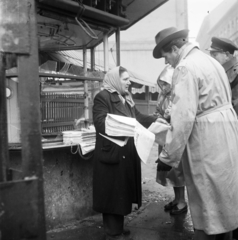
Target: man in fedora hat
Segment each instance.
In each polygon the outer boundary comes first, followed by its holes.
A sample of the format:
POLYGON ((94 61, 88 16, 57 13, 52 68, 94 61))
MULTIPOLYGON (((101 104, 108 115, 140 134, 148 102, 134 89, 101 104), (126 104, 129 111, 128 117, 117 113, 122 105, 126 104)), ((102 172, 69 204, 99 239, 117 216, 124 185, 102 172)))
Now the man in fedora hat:
POLYGON ((233 106, 237 114, 238 114, 238 62, 235 56, 234 57, 234 53, 238 48, 231 40, 224 38, 212 37, 211 42, 212 40, 212 42, 211 46, 206 50, 210 51, 210 55, 218 61, 224 68, 228 77, 231 86, 232 92, 232 100, 233 106))
POLYGON ((155 36, 156 44, 152 54, 156 58, 165 58, 165 63, 172 65, 175 69, 172 82, 173 86, 171 116, 170 122, 173 128, 168 131, 165 144, 162 151, 159 156, 158 165, 158 169, 162 171, 166 171, 173 167, 177 168, 182 158, 182 162, 186 186, 188 193, 189 204, 195 232, 194 240, 209 240, 216 239, 216 236, 223 237, 238 227, 238 210, 237 206, 238 198, 238 163, 237 159, 238 153, 238 122, 236 114, 231 104, 231 93, 228 79, 223 67, 215 60, 201 51, 195 46, 187 41, 188 34, 188 30, 178 30, 172 27, 161 31, 155 36))

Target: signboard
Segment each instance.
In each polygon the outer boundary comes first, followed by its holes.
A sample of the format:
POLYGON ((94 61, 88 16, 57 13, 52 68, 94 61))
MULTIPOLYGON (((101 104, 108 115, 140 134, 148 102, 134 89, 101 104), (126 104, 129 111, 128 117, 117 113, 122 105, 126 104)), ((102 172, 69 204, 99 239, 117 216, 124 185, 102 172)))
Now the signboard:
POLYGON ((29 10, 31 6, 30 2, 27 0, 0 0, 0 52, 15 53, 25 54, 29 53, 30 48, 29 39, 29 35, 30 33, 29 28, 30 12, 29 10))

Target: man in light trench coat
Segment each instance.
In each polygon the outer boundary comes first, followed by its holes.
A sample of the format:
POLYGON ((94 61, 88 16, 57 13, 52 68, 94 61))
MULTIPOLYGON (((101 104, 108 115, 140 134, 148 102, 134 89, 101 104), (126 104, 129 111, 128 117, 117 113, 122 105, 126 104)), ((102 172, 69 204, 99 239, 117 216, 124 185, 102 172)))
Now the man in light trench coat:
POLYGON ((159 158, 158 168, 163 171, 167 170, 171 167, 177 167, 182 160, 183 168, 188 195, 190 209, 195 232, 194 240, 210 240, 221 239, 231 231, 238 227, 238 210, 237 206, 238 198, 238 163, 237 159, 238 153, 238 123, 236 114, 231 103, 231 92, 227 76, 223 68, 217 61, 201 51, 195 46, 187 41, 188 30, 179 30, 172 27, 160 31, 155 37, 156 45, 153 51, 154 58, 165 58, 165 63, 172 65, 175 69, 173 77, 173 89, 171 119, 172 130, 168 131, 165 144, 159 158))

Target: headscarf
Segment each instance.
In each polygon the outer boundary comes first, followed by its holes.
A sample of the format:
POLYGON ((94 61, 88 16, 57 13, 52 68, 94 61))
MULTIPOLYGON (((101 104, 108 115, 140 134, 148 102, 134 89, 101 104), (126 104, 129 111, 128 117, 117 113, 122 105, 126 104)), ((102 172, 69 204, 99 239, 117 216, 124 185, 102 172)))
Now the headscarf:
POLYGON ((174 74, 174 69, 171 65, 167 65, 162 71, 159 76, 157 80, 157 84, 160 85, 159 82, 159 81, 163 81, 167 83, 171 86, 172 82, 173 72, 174 74))
POLYGON ((168 117, 169 119, 170 112, 171 102, 170 97, 172 89, 172 79, 174 71, 174 69, 172 66, 168 65, 162 70, 157 80, 158 85, 160 86, 159 82, 162 81, 163 81, 169 84, 170 86, 170 91, 166 92, 163 92, 163 91, 159 94, 156 109, 156 113, 155 111, 154 115, 159 116, 159 115, 167 119, 168 117), (170 111, 167 111, 168 110, 170 111))
POLYGON ((117 92, 118 95, 121 101, 125 104, 125 100, 132 108, 135 104, 129 92, 125 95, 124 95, 121 82, 120 80, 120 76, 119 72, 120 66, 118 66, 108 71, 104 78, 103 83, 103 88, 111 93, 116 92, 117 92))

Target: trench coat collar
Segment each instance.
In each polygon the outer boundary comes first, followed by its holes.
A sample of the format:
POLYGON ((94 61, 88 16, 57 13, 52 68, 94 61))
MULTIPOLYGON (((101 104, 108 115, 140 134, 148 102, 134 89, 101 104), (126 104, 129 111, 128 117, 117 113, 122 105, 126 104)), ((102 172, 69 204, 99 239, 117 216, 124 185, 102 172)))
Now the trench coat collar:
POLYGON ((236 59, 237 58, 233 57, 228 61, 226 62, 222 65, 226 72, 233 68, 236 64, 238 64, 236 59))
POLYGON ((127 114, 127 112, 124 105, 116 92, 110 94, 110 99, 113 104, 113 107, 119 112, 125 116, 129 116, 127 114))
POLYGON ((198 47, 191 43, 187 43, 182 47, 181 47, 178 59, 176 66, 180 63, 182 59, 186 58, 186 57, 194 48, 198 48, 198 47))

